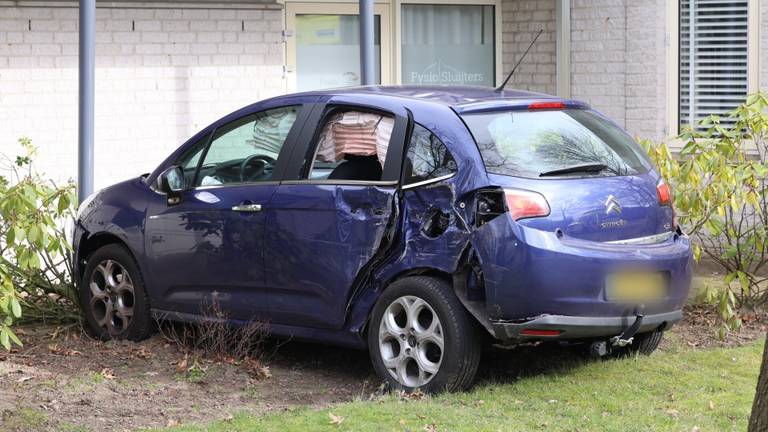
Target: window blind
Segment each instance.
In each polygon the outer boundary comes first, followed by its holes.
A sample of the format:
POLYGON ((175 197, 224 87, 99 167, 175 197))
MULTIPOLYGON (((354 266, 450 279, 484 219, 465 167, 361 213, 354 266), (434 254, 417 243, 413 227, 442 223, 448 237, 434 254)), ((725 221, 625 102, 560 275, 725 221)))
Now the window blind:
MULTIPOLYGON (((745 101, 747 93, 748 0, 680 0, 680 39, 679 119, 681 128, 688 125, 696 125, 698 121, 713 114, 723 116, 745 101)), ((723 118, 723 124, 730 122, 723 118)))

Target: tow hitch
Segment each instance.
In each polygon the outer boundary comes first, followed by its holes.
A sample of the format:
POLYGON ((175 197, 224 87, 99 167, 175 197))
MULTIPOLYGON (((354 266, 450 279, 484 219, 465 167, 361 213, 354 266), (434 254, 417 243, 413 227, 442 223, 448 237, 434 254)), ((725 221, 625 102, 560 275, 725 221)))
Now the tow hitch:
POLYGON ((634 336, 639 329, 642 324, 643 318, 644 316, 642 312, 643 308, 642 306, 637 309, 635 314, 636 318, 633 324, 623 331, 621 334, 610 339, 610 342, 612 346, 624 347, 633 343, 634 336))

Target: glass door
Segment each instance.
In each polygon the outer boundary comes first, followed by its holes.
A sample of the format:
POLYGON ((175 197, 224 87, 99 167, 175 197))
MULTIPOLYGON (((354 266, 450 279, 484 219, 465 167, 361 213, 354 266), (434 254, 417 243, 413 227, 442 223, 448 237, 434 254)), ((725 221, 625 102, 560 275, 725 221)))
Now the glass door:
POLYGON ((496 56, 495 26, 496 20, 494 6, 490 5, 452 4, 403 4, 401 11, 401 61, 400 75, 402 84, 444 84, 494 86, 497 61, 496 56))
MULTIPOLYGON (((358 4, 334 3, 288 3, 286 7, 287 53, 288 92, 360 85, 359 38, 358 4)), ((390 39, 388 10, 386 5, 375 5, 374 30, 376 83, 390 83, 390 39)))

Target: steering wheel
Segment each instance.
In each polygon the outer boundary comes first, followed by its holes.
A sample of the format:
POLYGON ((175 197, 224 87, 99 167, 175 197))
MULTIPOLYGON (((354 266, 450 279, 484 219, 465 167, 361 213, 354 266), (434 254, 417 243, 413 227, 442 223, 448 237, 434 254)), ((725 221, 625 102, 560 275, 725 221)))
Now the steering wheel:
POLYGON ((240 181, 242 182, 251 181, 256 179, 264 173, 267 166, 274 164, 276 160, 270 156, 254 154, 244 159, 240 165, 240 181), (254 161, 259 161, 260 165, 256 171, 252 174, 246 177, 245 172, 247 167, 254 161))

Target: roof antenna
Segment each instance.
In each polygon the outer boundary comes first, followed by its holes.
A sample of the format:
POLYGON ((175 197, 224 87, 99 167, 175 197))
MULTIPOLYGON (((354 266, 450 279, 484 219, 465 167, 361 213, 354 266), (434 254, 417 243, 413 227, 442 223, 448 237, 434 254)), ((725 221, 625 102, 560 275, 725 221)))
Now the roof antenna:
POLYGON ((504 88, 508 82, 515 72, 539 37, 543 33, 543 29, 540 29, 528 47, 513 68, 509 74, 500 86, 495 89, 496 92, 500 92, 504 90, 504 88))

